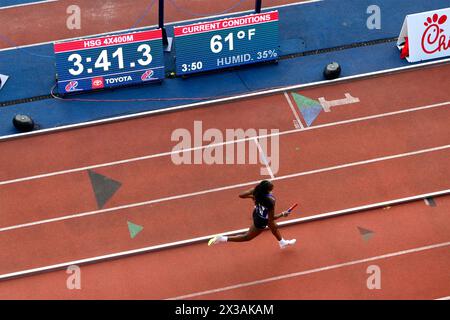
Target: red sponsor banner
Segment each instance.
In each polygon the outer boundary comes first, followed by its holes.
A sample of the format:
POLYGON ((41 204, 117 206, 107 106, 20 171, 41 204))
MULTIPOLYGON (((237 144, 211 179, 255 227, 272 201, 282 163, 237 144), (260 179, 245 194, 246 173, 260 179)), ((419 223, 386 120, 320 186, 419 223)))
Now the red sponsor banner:
POLYGON ((175 36, 181 36, 201 33, 219 30, 239 27, 269 22, 278 21, 278 11, 274 11, 270 12, 264 13, 244 16, 233 18, 225 19, 214 21, 174 27, 174 32, 175 36))
POLYGON ((116 35, 94 38, 89 38, 81 40, 76 40, 72 41, 55 43, 54 48, 55 53, 61 53, 63 52, 97 48, 132 43, 158 39, 162 39, 162 32, 160 28, 156 30, 138 32, 116 35))

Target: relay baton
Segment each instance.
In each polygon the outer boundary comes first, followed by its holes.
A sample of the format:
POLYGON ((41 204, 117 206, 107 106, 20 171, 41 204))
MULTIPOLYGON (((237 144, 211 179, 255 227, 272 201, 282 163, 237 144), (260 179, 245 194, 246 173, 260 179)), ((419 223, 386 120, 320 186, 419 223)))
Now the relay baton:
POLYGON ((291 207, 286 210, 286 211, 290 213, 290 212, 298 206, 298 203, 295 203, 295 204, 291 206, 291 207))

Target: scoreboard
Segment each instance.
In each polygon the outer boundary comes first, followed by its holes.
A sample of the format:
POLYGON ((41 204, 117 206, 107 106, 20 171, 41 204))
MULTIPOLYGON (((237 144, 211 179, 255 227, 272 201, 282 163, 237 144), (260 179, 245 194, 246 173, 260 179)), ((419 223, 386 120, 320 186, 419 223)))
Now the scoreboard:
POLYGON ((57 81, 58 91, 61 94, 71 93, 79 91, 94 90, 162 80, 165 76, 164 67, 162 36, 161 29, 146 31, 122 34, 64 42, 54 43, 54 50, 56 58, 57 81))
MULTIPOLYGON (((158 81, 162 81, 165 77, 163 34, 161 29, 115 34, 98 37, 89 37, 68 41, 54 42, 54 49, 56 64, 58 93, 62 95, 70 93, 103 89, 158 81)), ((176 52, 175 61, 176 74, 180 76, 201 72, 216 70, 250 64, 278 60, 279 52, 279 17, 278 10, 264 13, 253 14, 224 19, 174 27, 174 39, 176 52)))
POLYGON ((261 62, 277 60, 279 53, 279 34, 278 11, 248 15, 239 17, 174 27, 176 55, 176 75, 183 75, 261 62))

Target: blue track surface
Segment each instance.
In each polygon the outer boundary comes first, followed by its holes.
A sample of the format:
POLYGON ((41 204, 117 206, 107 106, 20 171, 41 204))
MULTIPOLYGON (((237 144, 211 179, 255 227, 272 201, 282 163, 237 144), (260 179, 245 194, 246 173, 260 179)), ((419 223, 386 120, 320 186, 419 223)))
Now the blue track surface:
POLYGON ((26 4, 36 2, 42 1, 40 0, 0 0, 0 8, 3 7, 9 6, 22 4, 26 4))
MULTIPOLYGON (((0 108, 0 136, 16 133, 10 122, 14 114, 21 112, 31 115, 43 128, 47 128, 145 111, 159 109, 200 101, 194 98, 211 98, 282 86, 313 82, 323 80, 322 73, 325 64, 335 60, 340 62, 343 68, 343 76, 353 75, 407 65, 405 61, 400 60, 398 50, 393 42, 290 59, 280 61, 278 65, 266 65, 245 68, 237 71, 230 71, 193 77, 186 79, 166 79, 162 84, 122 89, 82 95, 75 97, 85 99, 125 99, 160 98, 160 101, 133 102, 83 102, 63 101, 50 99, 0 108), (190 98, 183 100, 167 100, 175 98, 190 98)), ((281 51, 284 55, 374 40, 398 37, 404 18, 407 14, 441 8, 448 6, 448 0, 410 0, 406 1, 390 0, 327 0, 316 3, 280 8, 281 51), (374 4, 379 5, 382 11, 382 30, 370 30, 366 27, 367 7, 374 4)), ((44 56, 52 56, 52 45, 41 45, 18 50, 0 51, 0 73, 7 74, 11 77, 4 89, 0 92, 0 102, 48 94, 54 83, 54 60, 44 56)), ((167 54, 166 60, 169 70, 173 63, 173 57, 167 54)), ((172 28, 168 27, 168 34, 172 34, 172 28)))

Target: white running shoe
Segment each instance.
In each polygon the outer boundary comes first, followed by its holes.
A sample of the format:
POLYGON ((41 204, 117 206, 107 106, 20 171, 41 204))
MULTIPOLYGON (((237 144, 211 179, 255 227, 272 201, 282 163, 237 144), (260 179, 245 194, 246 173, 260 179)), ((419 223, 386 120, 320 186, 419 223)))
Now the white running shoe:
POLYGON ((296 243, 296 239, 291 239, 293 240, 286 240, 285 243, 281 244, 281 243, 279 244, 281 249, 283 249, 290 245, 294 245, 296 243))

